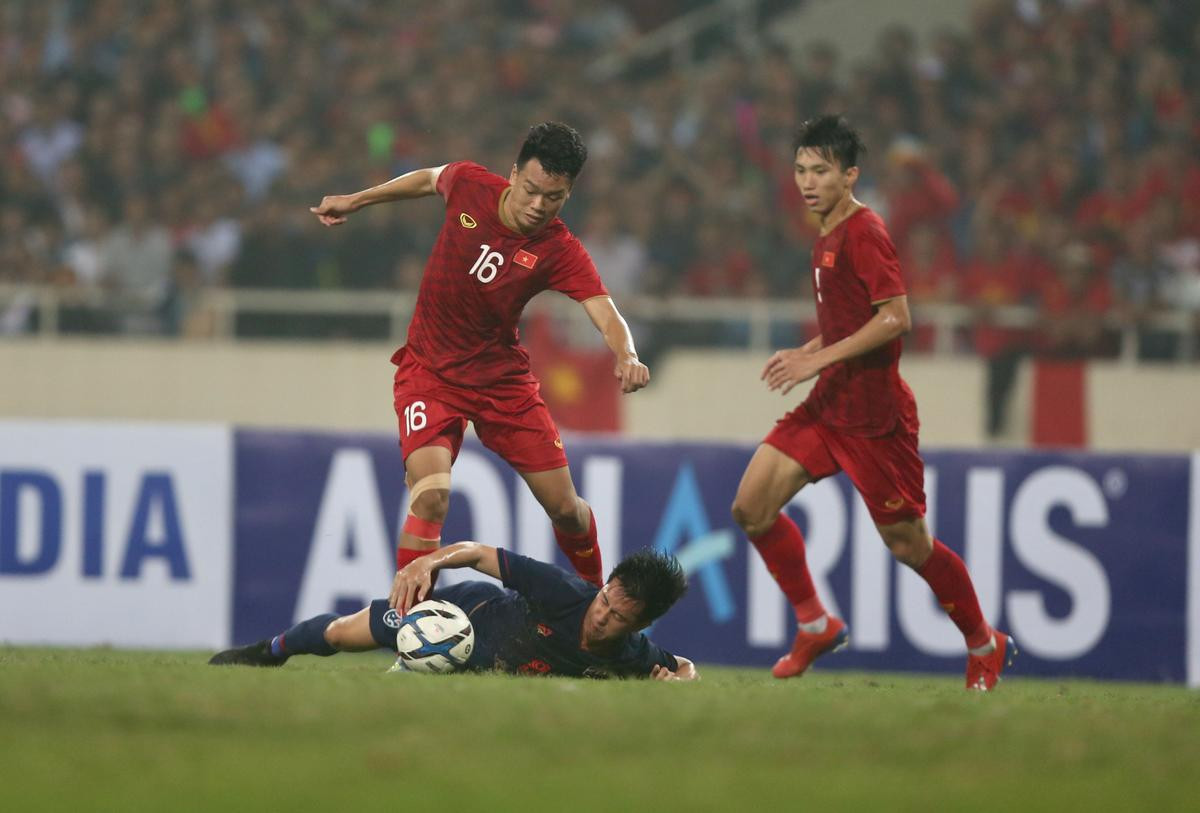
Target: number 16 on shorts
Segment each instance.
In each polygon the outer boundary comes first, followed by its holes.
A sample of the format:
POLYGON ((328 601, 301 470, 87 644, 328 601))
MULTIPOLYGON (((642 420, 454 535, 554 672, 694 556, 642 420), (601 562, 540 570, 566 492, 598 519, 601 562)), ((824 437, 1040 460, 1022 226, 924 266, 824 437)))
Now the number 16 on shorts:
POLYGON ((424 401, 417 400, 406 406, 403 411, 405 426, 405 434, 410 435, 414 432, 425 428, 427 424, 426 405, 424 401))

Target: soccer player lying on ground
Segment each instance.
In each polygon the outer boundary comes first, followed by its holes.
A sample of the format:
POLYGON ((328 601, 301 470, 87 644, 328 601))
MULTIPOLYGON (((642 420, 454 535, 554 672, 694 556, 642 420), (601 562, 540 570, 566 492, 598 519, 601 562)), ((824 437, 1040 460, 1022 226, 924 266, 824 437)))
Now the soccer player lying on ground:
POLYGON ((471 581, 433 590, 430 597, 456 604, 467 614, 475 631, 475 646, 465 668, 477 671, 495 670, 518 674, 587 677, 639 677, 660 680, 692 680, 699 677, 692 661, 659 648, 640 631, 666 612, 687 590, 686 578, 675 558, 647 549, 628 556, 611 572, 608 582, 600 589, 558 568, 514 553, 473 542, 459 542, 408 564, 397 576, 399 614, 384 598, 349 616, 320 615, 300 623, 274 638, 215 654, 208 663, 218 665, 280 666, 292 655, 309 654, 323 656, 384 648, 395 651, 400 614, 430 594, 433 574, 440 569, 468 567, 501 580, 507 590, 485 581, 471 581))
POLYGON ((542 398, 525 349, 519 343, 517 325, 526 302, 543 290, 556 289, 579 302, 615 357, 614 372, 625 394, 646 386, 649 370, 640 362, 628 326, 615 307, 588 253, 557 216, 569 197, 588 154, 577 132, 565 124, 548 121, 531 128, 507 179, 466 160, 413 171, 378 186, 349 195, 326 196, 312 211, 326 227, 338 225, 364 206, 440 194, 447 204, 442 226, 425 268, 405 345, 395 352, 394 402, 411 501, 397 550, 397 569, 437 548, 449 503, 451 468, 461 446, 467 422, 472 421, 480 440, 518 471, 551 519, 557 543, 581 577, 600 587, 603 573, 594 517, 588 504, 576 494, 560 436, 542 398))
POLYGON ((845 622, 828 614, 817 596, 807 567, 802 533, 782 509, 803 486, 844 470, 865 502, 883 540, 895 558, 921 575, 965 638, 967 650, 966 682, 969 689, 991 690, 1017 651, 1013 641, 986 622, 963 560, 931 534, 925 521, 924 466, 918 450, 918 420, 914 396, 899 374, 900 336, 910 329, 911 320, 897 256, 882 219, 853 197, 862 142, 858 134, 840 117, 824 116, 802 124, 794 145, 794 179, 810 210, 819 216, 821 229, 812 251, 813 287, 820 333, 802 347, 777 351, 761 373, 770 390, 782 389, 784 395, 801 382, 820 376, 805 402, 779 420, 752 457, 738 488, 731 511, 794 608, 799 627, 792 650, 774 665, 773 674, 781 679, 801 675, 814 659, 847 643, 845 622))

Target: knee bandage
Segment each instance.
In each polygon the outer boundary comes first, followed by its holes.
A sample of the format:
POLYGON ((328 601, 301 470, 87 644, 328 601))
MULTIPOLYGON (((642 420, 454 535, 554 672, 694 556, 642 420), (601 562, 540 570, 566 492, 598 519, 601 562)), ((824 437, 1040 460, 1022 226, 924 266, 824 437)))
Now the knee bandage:
POLYGON ((408 509, 403 531, 422 539, 431 540, 440 540, 442 523, 423 519, 412 513, 412 506, 420 495, 432 489, 444 489, 449 491, 451 480, 449 472, 443 472, 426 476, 414 483, 409 493, 408 509))

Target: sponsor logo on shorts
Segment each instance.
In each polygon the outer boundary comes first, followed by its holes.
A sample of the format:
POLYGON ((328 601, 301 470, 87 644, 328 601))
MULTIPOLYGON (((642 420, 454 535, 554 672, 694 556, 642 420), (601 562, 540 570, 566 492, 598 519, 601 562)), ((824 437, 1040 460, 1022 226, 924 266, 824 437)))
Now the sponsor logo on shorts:
POLYGON ((564 448, 563 443, 559 437, 554 440, 554 444, 557 449, 561 450, 564 448))
POLYGON ((394 629, 398 629, 400 625, 400 616, 395 609, 389 609, 384 615, 382 619, 383 623, 387 626, 394 629))
POLYGON ((902 498, 896 498, 885 501, 885 508, 892 511, 897 510, 903 506, 905 502, 902 498))
POLYGON ((470 215, 464 212, 460 214, 460 222, 463 227, 470 229, 476 228, 478 224, 470 215))

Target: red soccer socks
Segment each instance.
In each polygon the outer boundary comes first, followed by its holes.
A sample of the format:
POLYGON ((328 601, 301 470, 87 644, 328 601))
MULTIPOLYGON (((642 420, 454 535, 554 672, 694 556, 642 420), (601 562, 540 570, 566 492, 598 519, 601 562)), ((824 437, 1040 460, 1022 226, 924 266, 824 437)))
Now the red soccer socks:
POLYGON ((594 515, 589 507, 589 529, 583 534, 571 534, 554 527, 554 534, 559 548, 566 556, 579 576, 597 587, 603 587, 603 567, 597 537, 597 528, 594 515))
POLYGON ((749 539, 763 559, 769 571, 795 610, 798 621, 803 624, 816 621, 825 615, 825 609, 817 596, 806 562, 803 537, 798 527, 790 517, 781 512, 772 525, 763 535, 749 539))
POLYGON ((931 555, 917 572, 928 583, 939 603, 962 633, 969 649, 977 649, 988 646, 993 631, 983 618, 976 594, 966 567, 961 558, 941 542, 935 538, 931 555))

